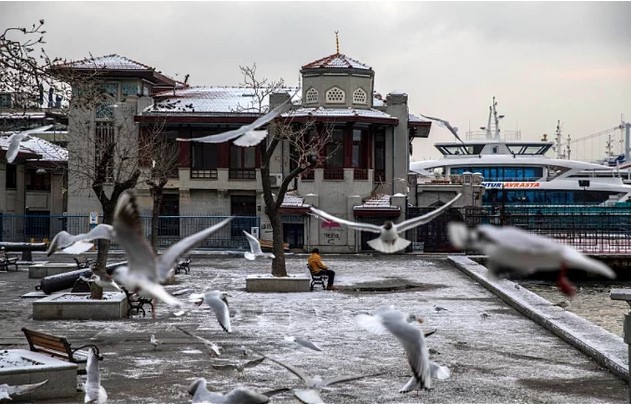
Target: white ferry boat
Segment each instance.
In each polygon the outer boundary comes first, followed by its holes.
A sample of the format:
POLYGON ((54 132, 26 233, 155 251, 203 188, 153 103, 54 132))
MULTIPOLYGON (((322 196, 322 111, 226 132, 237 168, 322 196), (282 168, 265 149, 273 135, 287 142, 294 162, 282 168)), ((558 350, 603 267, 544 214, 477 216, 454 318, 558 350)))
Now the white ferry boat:
POLYGON ((448 179, 466 172, 480 173, 485 190, 483 200, 483 205, 491 206, 499 204, 510 205, 592 205, 608 206, 628 202, 631 194, 631 170, 597 164, 559 158, 551 158, 544 155, 556 144, 551 141, 521 141, 519 132, 500 134, 499 122, 502 117, 497 115, 495 98, 489 113, 488 125, 482 133, 468 133, 467 141, 442 142, 434 144, 443 155, 442 159, 411 162, 410 166, 411 170, 421 175, 420 182, 432 180, 441 175, 448 179))

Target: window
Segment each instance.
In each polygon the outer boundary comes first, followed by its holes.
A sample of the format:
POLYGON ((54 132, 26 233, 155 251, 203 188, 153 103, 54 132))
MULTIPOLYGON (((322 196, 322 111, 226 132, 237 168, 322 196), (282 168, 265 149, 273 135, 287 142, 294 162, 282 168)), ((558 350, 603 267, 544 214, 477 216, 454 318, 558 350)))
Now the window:
POLYGON ((27 180, 26 189, 28 191, 51 191, 51 175, 49 171, 43 170, 38 170, 34 168, 28 168, 26 174, 26 182, 27 180))
POLYGON ((17 189, 17 174, 16 165, 11 164, 7 164, 6 167, 6 189, 17 189))
POLYGON ((385 160, 386 162, 385 153, 385 132, 382 130, 375 134, 374 156, 375 166, 375 181, 385 181, 385 160))
POLYGON ((193 142, 191 146, 191 178, 217 179, 217 172, 219 157, 219 149, 218 144, 193 142))
POLYGON ((344 158, 344 133, 343 129, 334 129, 332 135, 332 141, 326 145, 326 154, 327 158, 326 163, 326 167, 334 168, 335 167, 343 168, 344 158))
POLYGON ((366 93, 363 89, 359 88, 353 92, 353 103, 356 104, 366 104, 367 100, 367 95, 366 93))
POLYGON ((229 179, 239 179, 252 180, 256 179, 256 147, 242 147, 231 144, 230 149, 230 164, 229 179))
POLYGON ((345 101, 345 95, 344 91, 337 87, 333 87, 333 88, 327 91, 326 94, 326 102, 329 103, 344 103, 345 101))
POLYGON ((0 94, 0 108, 10 108, 12 107, 12 103, 11 94, 9 93, 2 93, 4 94, 0 94))
POLYGON ((99 168, 104 170, 104 181, 113 181, 114 175, 114 167, 113 165, 114 155, 109 149, 114 146, 115 129, 113 122, 109 121, 96 121, 95 140, 95 170, 97 177, 99 174, 99 168), (107 156, 107 159, 102 165, 100 160, 107 156))
POLYGON ((306 102, 307 104, 316 103, 318 102, 318 91, 314 88, 310 88, 306 93, 306 102))

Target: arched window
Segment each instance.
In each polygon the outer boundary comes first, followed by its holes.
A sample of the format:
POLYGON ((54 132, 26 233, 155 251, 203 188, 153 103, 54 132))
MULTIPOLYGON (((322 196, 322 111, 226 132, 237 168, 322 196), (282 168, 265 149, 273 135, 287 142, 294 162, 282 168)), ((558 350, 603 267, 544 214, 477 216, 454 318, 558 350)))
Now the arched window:
POLYGON ((344 103, 345 101, 345 94, 343 90, 337 87, 332 88, 326 92, 326 102, 329 103, 344 103))
POLYGON ((363 89, 359 88, 353 92, 353 103, 356 104, 366 104, 367 100, 367 95, 366 93, 363 89))
POLYGON ((318 102, 318 92, 315 88, 311 87, 306 93, 306 102, 307 104, 316 103, 318 102))

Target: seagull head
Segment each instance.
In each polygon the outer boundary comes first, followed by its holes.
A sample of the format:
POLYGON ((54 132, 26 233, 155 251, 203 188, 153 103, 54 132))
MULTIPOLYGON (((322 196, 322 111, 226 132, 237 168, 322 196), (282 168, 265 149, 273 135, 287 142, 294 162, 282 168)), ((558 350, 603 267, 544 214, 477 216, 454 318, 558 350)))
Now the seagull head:
POLYGON ((393 225, 393 222, 388 220, 384 223, 383 227, 385 230, 389 230, 392 229, 393 225))

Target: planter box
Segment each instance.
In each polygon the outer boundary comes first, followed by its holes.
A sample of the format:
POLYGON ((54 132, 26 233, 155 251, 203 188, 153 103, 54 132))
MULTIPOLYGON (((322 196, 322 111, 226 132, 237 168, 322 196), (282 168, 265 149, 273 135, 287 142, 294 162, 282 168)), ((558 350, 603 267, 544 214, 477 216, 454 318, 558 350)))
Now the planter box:
POLYGON ((69 320, 111 320, 127 318, 127 312, 128 306, 127 299, 124 293, 116 292, 104 292, 103 296, 104 300, 95 300, 89 299, 89 293, 63 293, 55 294, 33 302, 33 320, 56 320, 60 319, 69 320))
POLYGON ((49 263, 48 262, 29 266, 29 278, 43 278, 48 276, 60 274, 72 271, 77 270, 77 265, 73 263, 49 263))
POLYGON ((29 394, 14 396, 13 401, 31 401, 45 399, 75 397, 77 393, 77 365, 39 353, 21 349, 0 350, 0 384, 18 385, 38 383, 48 379, 48 382, 29 394), (15 366, 10 365, 15 362, 15 366))
POLYGON ((309 292, 311 280, 309 276, 303 275, 290 275, 287 277, 275 277, 271 275, 248 275, 246 278, 246 292, 257 293, 273 292, 277 293, 290 292, 309 292))

